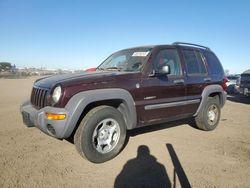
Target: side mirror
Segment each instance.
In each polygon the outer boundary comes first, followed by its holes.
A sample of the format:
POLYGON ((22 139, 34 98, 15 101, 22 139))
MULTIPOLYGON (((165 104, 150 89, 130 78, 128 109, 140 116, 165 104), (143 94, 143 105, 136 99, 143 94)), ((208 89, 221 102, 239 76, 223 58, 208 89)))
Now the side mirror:
POLYGON ((171 70, 170 71, 170 66, 168 65, 164 65, 166 66, 163 66, 160 72, 163 74, 170 74, 171 70))
POLYGON ((161 69, 160 69, 156 71, 154 70, 150 73, 149 77, 153 77, 158 75, 159 76, 163 76, 171 73, 170 66, 168 65, 163 66, 161 69))

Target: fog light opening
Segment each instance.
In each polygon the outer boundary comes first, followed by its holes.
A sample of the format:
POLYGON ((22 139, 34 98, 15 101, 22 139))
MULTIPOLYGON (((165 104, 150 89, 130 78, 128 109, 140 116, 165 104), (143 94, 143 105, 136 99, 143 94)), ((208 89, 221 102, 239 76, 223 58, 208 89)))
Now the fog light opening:
POLYGON ((55 130, 51 124, 47 124, 47 130, 50 134, 55 135, 56 135, 56 131, 55 130))

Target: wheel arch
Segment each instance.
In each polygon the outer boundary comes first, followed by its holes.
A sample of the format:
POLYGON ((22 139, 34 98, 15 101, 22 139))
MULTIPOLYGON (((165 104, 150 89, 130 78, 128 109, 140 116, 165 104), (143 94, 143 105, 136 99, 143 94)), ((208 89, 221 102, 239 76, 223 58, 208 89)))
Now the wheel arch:
POLYGON ((65 137, 69 137, 75 131, 81 120, 89 111, 95 107, 102 105, 106 105, 114 107, 120 111, 123 115, 126 125, 126 129, 132 129, 136 127, 137 122, 137 118, 135 104, 133 98, 129 92, 123 89, 116 88, 118 89, 101 89, 81 92, 75 95, 70 99, 65 108, 69 111, 69 117, 66 128, 64 133, 65 137))
POLYGON ((205 105, 208 99, 208 97, 213 97, 218 96, 219 101, 221 109, 223 107, 226 101, 226 93, 220 85, 208 85, 210 86, 206 86, 203 91, 201 97, 201 101, 199 106, 195 114, 193 115, 195 116, 199 115, 198 114, 202 109, 205 105))

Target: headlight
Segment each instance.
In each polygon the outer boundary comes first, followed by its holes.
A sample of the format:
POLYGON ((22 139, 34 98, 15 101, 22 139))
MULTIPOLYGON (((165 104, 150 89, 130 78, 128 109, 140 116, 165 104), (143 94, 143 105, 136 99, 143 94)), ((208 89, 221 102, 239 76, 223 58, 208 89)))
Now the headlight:
POLYGON ((57 86, 54 90, 52 96, 52 98, 55 104, 56 103, 60 100, 58 99, 60 99, 62 90, 60 86, 57 86))

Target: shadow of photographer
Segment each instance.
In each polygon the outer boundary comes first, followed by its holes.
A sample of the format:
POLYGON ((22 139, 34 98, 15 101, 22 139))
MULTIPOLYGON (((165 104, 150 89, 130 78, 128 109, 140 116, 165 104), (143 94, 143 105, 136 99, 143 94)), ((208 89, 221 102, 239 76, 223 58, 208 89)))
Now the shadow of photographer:
POLYGON ((115 181, 114 187, 117 188, 125 188, 130 187, 128 188, 143 187, 154 187, 159 188, 163 187, 166 188, 171 187, 171 183, 164 165, 158 162, 157 161, 156 157, 150 154, 150 151, 148 147, 144 145, 142 145, 138 147, 137 153, 137 157, 128 161, 124 166, 122 170, 117 177, 115 181))

